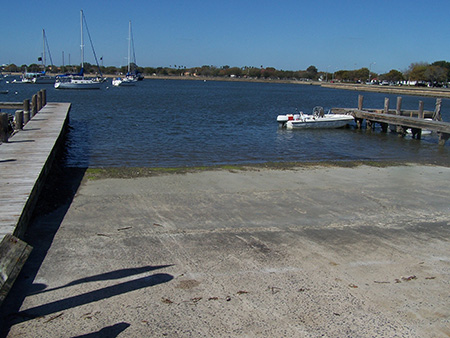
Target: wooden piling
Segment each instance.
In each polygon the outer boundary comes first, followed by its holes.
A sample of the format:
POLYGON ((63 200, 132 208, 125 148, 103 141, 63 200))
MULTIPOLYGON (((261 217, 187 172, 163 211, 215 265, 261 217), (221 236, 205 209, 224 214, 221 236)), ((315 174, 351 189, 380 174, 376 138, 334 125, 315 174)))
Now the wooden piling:
POLYGON ((15 129, 16 131, 24 129, 23 128, 24 113, 23 110, 16 110, 15 115, 15 129))
MULTIPOLYGON (((363 106, 363 95, 359 95, 358 98, 358 110, 362 110, 363 106)), ((355 118, 356 126, 357 124, 357 129, 361 129, 362 127, 362 125, 363 119, 361 119, 355 118)))
POLYGON ((39 91, 37 94, 37 112, 39 112, 42 108, 43 107, 42 102, 42 91, 39 91))
POLYGON ((8 142, 8 114, 6 113, 0 113, 0 142, 4 143, 8 142))
POLYGON ((418 117, 419 119, 423 119, 424 117, 424 103, 423 101, 419 101, 418 117))
POLYGON ((30 119, 30 101, 29 99, 25 99, 23 102, 23 124, 27 124, 30 119))
POLYGON ((396 111, 396 115, 401 115, 401 109, 402 101, 402 97, 397 97, 396 111))
POLYGON ((38 111, 37 107, 38 105, 37 100, 38 102, 37 94, 34 94, 32 98, 31 111, 30 118, 31 118, 36 115, 37 111, 38 111))
POLYGON ((388 114, 389 110, 389 100, 390 102, 389 98, 386 97, 384 101, 384 107, 383 112, 384 114, 388 114))
POLYGON ((437 100, 436 98, 436 105, 434 113, 432 119, 438 121, 442 121, 441 111, 442 99, 438 98, 437 100))
MULTIPOLYGON (((397 97, 396 111, 396 115, 400 116, 401 114, 402 97, 397 97)), ((406 135, 406 128, 400 125, 397 125, 396 128, 396 132, 402 137, 406 135)))
POLYGON ((43 89, 41 90, 42 94, 42 107, 43 107, 47 104, 46 91, 47 90, 43 89))
POLYGON ((362 110, 363 106, 363 95, 359 95, 358 98, 358 109, 361 110, 362 110))
POLYGON ((444 146, 446 141, 449 139, 450 135, 450 134, 446 133, 438 133, 439 135, 439 140, 438 144, 441 146, 444 146))

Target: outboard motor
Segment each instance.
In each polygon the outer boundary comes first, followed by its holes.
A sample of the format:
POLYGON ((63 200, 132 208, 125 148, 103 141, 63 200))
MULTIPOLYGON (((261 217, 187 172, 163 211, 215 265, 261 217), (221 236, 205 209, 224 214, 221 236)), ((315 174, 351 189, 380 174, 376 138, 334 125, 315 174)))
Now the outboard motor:
POLYGON ((279 125, 279 127, 283 128, 284 127, 285 127, 287 122, 289 119, 287 115, 278 115, 277 117, 277 121, 279 125))

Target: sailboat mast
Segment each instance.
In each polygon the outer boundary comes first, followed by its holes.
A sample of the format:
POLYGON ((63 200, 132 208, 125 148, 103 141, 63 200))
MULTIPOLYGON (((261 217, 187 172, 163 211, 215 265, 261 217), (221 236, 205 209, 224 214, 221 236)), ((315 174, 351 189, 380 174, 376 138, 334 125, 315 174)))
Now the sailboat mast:
POLYGON ((43 28, 43 59, 42 59, 44 71, 45 71, 46 59, 45 37, 45 31, 43 28))
POLYGON ((130 61, 131 45, 131 19, 129 22, 129 29, 128 46, 128 75, 130 72, 130 61))
POLYGON ((81 38, 81 43, 80 48, 81 46, 81 67, 83 70, 84 66, 84 51, 83 34, 83 10, 81 10, 80 13, 80 20, 81 38))

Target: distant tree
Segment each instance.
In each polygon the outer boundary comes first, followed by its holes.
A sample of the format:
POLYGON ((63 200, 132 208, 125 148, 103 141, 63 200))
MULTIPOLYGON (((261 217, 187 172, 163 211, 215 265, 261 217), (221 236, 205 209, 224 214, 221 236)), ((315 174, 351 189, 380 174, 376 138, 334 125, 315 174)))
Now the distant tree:
POLYGON ((248 74, 250 77, 259 78, 261 77, 261 69, 259 69, 255 67, 250 67, 252 68, 248 69, 248 74))
POLYGON ((117 74, 118 72, 118 68, 114 66, 110 66, 106 67, 102 67, 102 72, 105 74, 117 74))
POLYGON ((25 69, 26 67, 26 65, 24 65, 21 67, 20 68, 18 67, 14 64, 10 64, 8 65, 4 68, 5 73, 6 72, 18 72, 22 71, 21 68, 25 69))
POLYGON ((238 67, 232 67, 227 69, 226 74, 228 76, 232 76, 240 77, 242 74, 242 69, 238 67))
POLYGON ((444 61, 437 61, 432 64, 432 66, 437 66, 441 67, 446 70, 446 77, 445 82, 448 82, 450 79, 450 62, 444 61))
POLYGON ((429 65, 430 64, 422 62, 420 63, 412 63, 409 67, 407 73, 408 79, 414 81, 427 81, 425 74, 426 71, 429 65))
POLYGON ((33 64, 28 65, 27 70, 29 72, 38 72, 42 70, 41 66, 37 64, 33 63, 33 64))
POLYGON ((435 84, 439 83, 446 82, 447 78, 447 73, 446 69, 439 66, 428 66, 424 74, 426 81, 431 82, 429 83, 435 84))
POLYGON ((264 69, 261 69, 261 76, 265 78, 273 78, 275 77, 276 69, 272 67, 268 67, 264 69))
POLYGON ((147 74, 156 74, 156 68, 150 67, 144 67, 142 71, 142 73, 147 74))
POLYGON ((318 71, 316 67, 312 65, 308 67, 306 71, 307 71, 308 77, 310 79, 316 79, 317 77, 318 71))
POLYGON ((388 73, 380 75, 380 79, 392 82, 398 82, 404 80, 403 74, 400 71, 392 69, 388 73))
POLYGON ((373 78, 372 74, 376 76, 376 74, 372 73, 371 75, 370 72, 368 68, 365 67, 355 71, 354 76, 354 80, 357 81, 364 81, 364 82, 370 78, 373 78))

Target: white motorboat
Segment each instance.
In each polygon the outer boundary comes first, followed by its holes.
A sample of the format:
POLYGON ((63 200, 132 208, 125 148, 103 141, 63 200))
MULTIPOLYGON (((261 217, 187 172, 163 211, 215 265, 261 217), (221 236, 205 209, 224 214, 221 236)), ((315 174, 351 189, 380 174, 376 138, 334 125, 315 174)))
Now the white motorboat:
POLYGON ((322 107, 318 106, 313 109, 313 114, 305 114, 301 112, 294 114, 277 115, 277 121, 280 127, 290 129, 311 129, 328 128, 326 129, 340 128, 345 126, 352 122, 355 118, 351 115, 341 114, 330 114, 332 113, 325 114, 322 107))
POLYGON ((131 76, 127 76, 122 78, 119 77, 112 80, 112 85, 117 86, 134 86, 138 80, 131 76))
POLYGON ((131 26, 131 21, 129 21, 129 27, 128 48, 128 58, 127 56, 128 63, 127 68, 128 66, 127 75, 124 77, 118 77, 113 79, 112 81, 112 85, 117 86, 134 86, 138 80, 136 76, 135 76, 130 72, 131 70, 131 64, 130 60, 131 54, 131 43, 132 39, 131 26))
POLYGON ((16 79, 12 81, 12 83, 17 84, 17 83, 26 84, 51 84, 55 83, 55 77, 50 76, 45 74, 45 72, 24 72, 19 80, 16 79))
MULTIPOLYGON (((81 39, 81 70, 79 74, 68 74, 56 77, 56 79, 54 87, 57 89, 100 89, 104 78, 84 78, 84 53, 83 30, 83 21, 86 25, 86 20, 84 16, 82 9, 80 12, 81 39)), ((97 62, 97 60, 94 50, 94 55, 97 62)), ((91 40, 91 44, 93 48, 93 45, 91 40)), ((89 35, 89 30, 87 30, 87 31, 89 35)), ((98 67, 98 61, 97 64, 98 67)))

